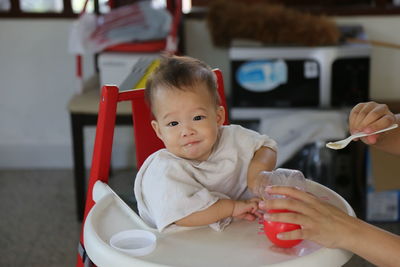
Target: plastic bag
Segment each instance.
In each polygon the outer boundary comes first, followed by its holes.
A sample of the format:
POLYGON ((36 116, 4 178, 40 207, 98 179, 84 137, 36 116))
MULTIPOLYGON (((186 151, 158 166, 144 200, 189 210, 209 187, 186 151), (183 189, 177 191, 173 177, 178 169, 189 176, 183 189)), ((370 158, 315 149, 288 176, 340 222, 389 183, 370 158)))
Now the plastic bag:
POLYGON ((86 52, 93 53, 99 52, 110 46, 126 42, 152 40, 165 38, 171 29, 172 18, 170 13, 164 9, 157 9, 153 8, 150 1, 140 1, 133 4, 120 7, 112 10, 108 13, 100 16, 96 16, 92 14, 83 13, 78 20, 73 23, 70 33, 69 46, 69 51, 73 54, 82 54, 86 52))
POLYGON ((279 168, 270 172, 266 171, 262 171, 257 178, 255 187, 254 192, 257 196, 263 199, 269 199, 274 198, 285 197, 280 195, 271 195, 265 192, 266 187, 271 186, 287 186, 294 187, 305 192, 306 188, 306 180, 302 172, 298 170, 288 169, 283 168, 279 168))
POLYGON ((83 54, 87 51, 89 44, 88 45, 89 39, 89 34, 95 31, 96 27, 96 15, 87 13, 83 13, 78 20, 74 21, 71 27, 70 31, 68 49, 71 54, 83 54))

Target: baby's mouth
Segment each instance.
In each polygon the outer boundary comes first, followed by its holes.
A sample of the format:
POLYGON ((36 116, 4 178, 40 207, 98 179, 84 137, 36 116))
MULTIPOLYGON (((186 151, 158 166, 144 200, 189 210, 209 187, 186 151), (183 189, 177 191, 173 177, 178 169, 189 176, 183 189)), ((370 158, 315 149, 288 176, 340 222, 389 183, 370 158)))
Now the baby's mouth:
POLYGON ((193 142, 189 142, 184 145, 184 147, 190 147, 199 143, 201 141, 191 141, 193 142))

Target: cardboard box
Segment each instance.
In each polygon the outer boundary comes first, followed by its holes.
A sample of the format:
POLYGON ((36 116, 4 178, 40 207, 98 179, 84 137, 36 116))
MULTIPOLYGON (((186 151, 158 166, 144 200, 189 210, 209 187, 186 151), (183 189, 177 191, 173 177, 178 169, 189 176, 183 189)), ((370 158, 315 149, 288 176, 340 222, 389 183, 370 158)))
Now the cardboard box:
POLYGON ((389 222, 400 221, 400 157, 383 152, 370 147, 367 166, 367 200, 366 219, 370 221, 389 222))
MULTIPOLYGON (((153 60, 159 57, 159 53, 126 53, 104 52, 99 55, 98 60, 98 64, 100 76, 100 85, 109 84, 118 85, 116 86, 121 87, 122 84, 132 72, 136 72, 139 74, 144 74, 142 70, 135 69, 135 65, 144 58, 149 58, 153 60)), ((125 90, 132 88, 119 88, 125 90)))
POLYGON ((378 191, 396 190, 400 190, 400 157, 395 155, 390 154, 374 148, 370 148, 372 163, 372 174, 374 178, 374 182, 375 190, 378 191))

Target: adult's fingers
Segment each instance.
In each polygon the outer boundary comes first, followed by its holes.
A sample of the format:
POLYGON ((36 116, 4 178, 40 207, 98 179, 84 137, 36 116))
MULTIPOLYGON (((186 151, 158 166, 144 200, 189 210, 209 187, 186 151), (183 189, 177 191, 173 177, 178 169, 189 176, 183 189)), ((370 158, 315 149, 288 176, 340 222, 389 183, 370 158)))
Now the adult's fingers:
POLYGON ((297 229, 295 230, 286 232, 282 232, 277 235, 277 238, 281 240, 293 240, 302 239, 306 239, 306 238, 303 233, 303 230, 301 229, 297 229))
POLYGON ((277 213, 265 213, 264 215, 264 219, 269 221, 287 223, 298 224, 307 227, 312 224, 311 223, 310 219, 311 217, 303 215, 304 214, 293 212, 281 212, 277 213))
POLYGON ((366 103, 360 103, 353 107, 353 108, 350 113, 349 120, 349 129, 352 134, 354 131, 358 131, 358 128, 359 122, 363 120, 365 116, 365 112, 369 109, 372 109, 375 104, 374 102, 370 102, 366 103))
POLYGON ((384 128, 389 126, 393 123, 395 119, 393 113, 388 109, 387 105, 383 104, 378 104, 378 105, 374 107, 372 111, 367 114, 364 120, 361 124, 361 126, 365 132, 370 133, 384 128))
POLYGON ((269 194, 276 194, 288 196, 290 198, 280 198, 267 200, 259 205, 261 209, 285 209, 293 211, 304 214, 310 217, 314 216, 318 216, 318 214, 326 214, 327 210, 329 204, 319 199, 315 196, 310 193, 305 192, 292 187, 278 186, 274 186, 266 189, 269 194))
POLYGON ((367 103, 362 103, 355 106, 352 111, 349 118, 349 124, 350 132, 354 133, 363 131, 369 133, 382 129, 389 126, 394 123, 395 118, 392 112, 391 113, 386 104, 380 104, 373 102, 369 102, 367 103))
POLYGON ((316 197, 306 192, 300 190, 293 187, 283 186, 272 186, 266 188, 266 192, 271 195, 283 195, 296 199, 300 200, 307 203, 314 202, 316 199, 316 197))

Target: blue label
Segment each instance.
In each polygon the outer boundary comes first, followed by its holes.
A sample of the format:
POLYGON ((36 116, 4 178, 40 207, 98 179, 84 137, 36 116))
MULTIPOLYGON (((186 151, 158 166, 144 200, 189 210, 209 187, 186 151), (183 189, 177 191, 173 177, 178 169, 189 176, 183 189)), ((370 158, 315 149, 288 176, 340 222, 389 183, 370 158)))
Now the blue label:
POLYGON ((240 86, 250 91, 257 92, 263 92, 270 91, 276 88, 280 85, 287 82, 287 67, 286 63, 282 60, 272 60, 268 61, 253 61, 247 62, 241 65, 238 69, 236 73, 236 79, 240 86))

